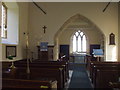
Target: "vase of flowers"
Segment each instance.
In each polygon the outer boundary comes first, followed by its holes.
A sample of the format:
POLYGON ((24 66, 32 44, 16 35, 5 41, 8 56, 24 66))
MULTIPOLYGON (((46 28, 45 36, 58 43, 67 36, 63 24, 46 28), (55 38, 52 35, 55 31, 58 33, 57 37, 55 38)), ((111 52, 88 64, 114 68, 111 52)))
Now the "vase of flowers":
POLYGON ((8 58, 8 59, 13 60, 13 56, 9 55, 8 58))
MULTIPOLYGON (((12 66, 11 64, 10 68, 17 68, 14 66, 14 62, 12 61, 12 66)), ((8 58, 10 60, 13 60, 13 56, 9 55, 8 58)))

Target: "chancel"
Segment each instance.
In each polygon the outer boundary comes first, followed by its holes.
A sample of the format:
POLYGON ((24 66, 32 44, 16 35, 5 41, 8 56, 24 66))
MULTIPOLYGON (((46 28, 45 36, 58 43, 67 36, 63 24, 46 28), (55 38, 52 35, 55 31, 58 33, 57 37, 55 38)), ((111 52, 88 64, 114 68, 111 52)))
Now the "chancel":
POLYGON ((0 42, 0 49, 1 75, 0 79, 2 83, 2 90, 21 89, 21 90, 32 89, 32 90, 41 89, 57 90, 64 89, 81 89, 85 88, 93 90, 98 88, 102 89, 106 88, 112 90, 116 90, 120 89, 120 28, 120 16, 119 18, 120 12, 120 2, 112 2, 114 1, 106 2, 71 2, 64 0, 67 2, 37 2, 34 0, 31 2, 4 2, 4 0, 0 3, 0 35, 1 33, 0 42), (12 55, 12 60, 7 56, 12 55), (10 67, 12 62, 12 68, 10 67), (13 63, 14 65, 15 68, 13 68, 13 63))

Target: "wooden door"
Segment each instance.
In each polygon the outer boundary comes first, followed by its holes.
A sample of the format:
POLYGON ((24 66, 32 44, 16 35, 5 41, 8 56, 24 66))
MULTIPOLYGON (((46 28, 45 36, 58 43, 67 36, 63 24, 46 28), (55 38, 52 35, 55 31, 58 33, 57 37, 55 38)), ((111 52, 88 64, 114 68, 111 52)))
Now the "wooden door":
POLYGON ((69 59, 69 45, 60 45, 60 52, 58 53, 66 55, 66 58, 69 59))

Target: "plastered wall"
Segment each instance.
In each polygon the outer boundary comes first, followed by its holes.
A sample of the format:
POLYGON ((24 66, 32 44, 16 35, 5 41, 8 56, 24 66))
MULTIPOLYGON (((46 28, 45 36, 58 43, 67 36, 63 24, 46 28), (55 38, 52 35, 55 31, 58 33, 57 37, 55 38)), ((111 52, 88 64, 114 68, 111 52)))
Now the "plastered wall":
MULTIPOLYGON (((114 60, 118 60, 118 17, 118 7, 117 3, 111 3, 110 5, 105 12, 102 12, 107 3, 102 3, 96 2, 98 3, 92 2, 84 2, 86 3, 81 2, 73 3, 74 2, 69 3, 63 2, 64 3, 46 2, 38 2, 36 3, 42 7, 46 12, 47 13, 46 15, 42 13, 42 11, 37 8, 34 4, 30 2, 28 3, 22 2, 24 3, 18 2, 20 3, 17 3, 19 7, 19 41, 17 47, 17 55, 16 59, 21 59, 25 58, 26 42, 26 33, 29 32, 29 43, 30 51, 34 52, 34 57, 37 58, 37 45, 38 45, 43 41, 49 42, 49 45, 55 45, 56 43, 67 44, 69 39, 64 40, 62 39, 63 37, 60 39, 56 38, 57 40, 55 41, 55 37, 57 37, 57 34, 56 34, 59 30, 63 30, 61 28, 68 19, 73 16, 77 14, 79 14, 89 19, 95 26, 99 28, 100 31, 104 34, 105 38, 105 52, 106 58, 104 59, 109 61, 114 60), (115 41, 116 45, 109 45, 109 35, 110 33, 114 33, 115 35, 115 41), (47 27, 46 32, 44 35, 43 28, 41 28, 45 25, 47 27)), ((7 46, 3 44, 2 47, 0 43, 0 51, 1 49, 2 53, 0 53, 0 58, 5 59, 5 46, 7 46)), ((97 40, 100 38, 96 37, 96 34, 91 32, 91 35, 97 38, 95 39, 93 41, 91 36, 89 36, 89 38, 90 43, 99 43, 97 40)), ((66 30, 63 34, 64 37, 69 37, 71 32, 67 32, 66 30), (69 33, 68 36, 66 36, 66 32, 69 33)), ((58 46, 55 46, 54 51, 55 55, 57 55, 58 51, 59 50, 56 50, 58 46)))
MULTIPOLYGON (((102 33, 101 33, 97 30, 81 30, 85 33, 87 40, 87 52, 89 53, 90 46, 89 48, 90 44, 100 44, 101 45, 102 44, 102 40, 100 39, 103 39, 102 33)), ((71 40, 72 35, 77 31, 75 30, 66 30, 60 34, 58 38, 59 40, 58 39, 59 45, 64 45, 65 44, 70 45, 70 53, 72 53, 72 49, 71 45, 72 41, 71 42, 72 38, 71 40), (67 34, 67 35, 66 36, 66 34, 67 34)))
MULTIPOLYGON (((118 21, 119 19, 118 24, 118 29, 119 27, 118 32, 118 37, 120 37, 120 24, 119 26, 120 22, 120 1, 118 5, 119 6, 118 13, 119 11, 118 16, 118 21)), ((120 38, 117 39, 119 40, 118 43, 119 41, 118 48, 118 59, 120 62, 120 38)))
MULTIPOLYGON (((2 58, 2 48, 1 39, 1 35, 0 37, 0 61, 2 58)), ((2 3, 0 1, 0 14, 1 12, 1 7, 2 3)), ((1 22, 1 13, 0 15, 0 24, 1 22)), ((1 33, 1 27, 0 29, 0 35, 1 33)))
MULTIPOLYGON (((14 59, 18 60, 26 58, 26 48, 25 50, 26 46, 26 36, 27 35, 23 34, 28 32, 28 3, 17 2, 18 7, 19 9, 19 13, 18 18, 19 16, 18 20, 19 19, 17 23, 18 25, 18 30, 19 28, 18 33, 18 40, 19 38, 18 42, 19 41, 17 45, 15 44, 1 44, 2 46, 2 58, 0 59, 5 60, 6 60, 6 45, 11 46, 13 45, 17 47, 16 50, 17 48, 17 54, 16 52, 17 55, 14 59)), ((11 22, 12 24, 12 21, 11 22)))
MULTIPOLYGON (((97 26, 105 36, 105 43, 106 51, 105 49, 106 60, 110 61, 114 59, 114 60, 118 60, 118 52, 117 54, 118 47, 118 7, 117 3, 111 3, 110 5, 105 12, 102 12, 107 3, 97 3, 93 2, 87 3, 89 2, 84 3, 80 2, 74 3, 64 3, 66 2, 60 3, 55 3, 49 2, 51 3, 46 2, 37 3, 48 13, 45 16, 33 3, 29 3, 29 29, 28 29, 30 33, 30 46, 32 51, 34 51, 36 56, 37 56, 37 47, 35 46, 39 45, 39 42, 44 41, 50 42, 48 43, 50 44, 54 44, 54 38, 56 34, 65 22, 72 16, 76 14, 80 14, 87 18, 97 26), (115 41, 116 45, 113 46, 109 45, 109 35, 110 33, 114 33, 115 35, 115 41), (46 32, 44 35, 43 31, 43 28, 41 28, 45 25, 47 26, 46 32), (113 50, 116 55, 113 56, 113 50), (115 47, 115 51, 114 49, 115 47)), ((68 41, 63 41, 66 42, 68 41)), ((89 38, 91 38, 90 36, 89 38)), ((94 42, 96 42, 95 40, 94 42)))

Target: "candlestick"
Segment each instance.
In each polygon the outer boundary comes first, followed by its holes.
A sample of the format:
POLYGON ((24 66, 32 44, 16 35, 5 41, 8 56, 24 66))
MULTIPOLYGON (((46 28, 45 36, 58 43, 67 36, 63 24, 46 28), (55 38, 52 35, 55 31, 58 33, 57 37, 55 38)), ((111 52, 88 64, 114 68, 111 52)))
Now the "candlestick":
POLYGON ((27 63, 27 73, 29 74, 30 73, 29 60, 29 42, 28 38, 29 40, 28 34, 27 32, 26 37, 26 51, 27 63))

